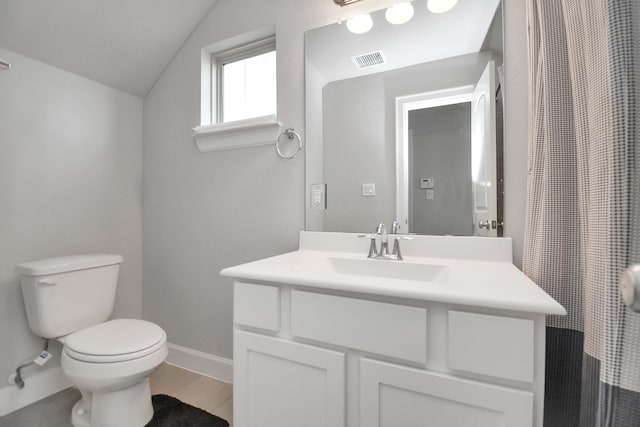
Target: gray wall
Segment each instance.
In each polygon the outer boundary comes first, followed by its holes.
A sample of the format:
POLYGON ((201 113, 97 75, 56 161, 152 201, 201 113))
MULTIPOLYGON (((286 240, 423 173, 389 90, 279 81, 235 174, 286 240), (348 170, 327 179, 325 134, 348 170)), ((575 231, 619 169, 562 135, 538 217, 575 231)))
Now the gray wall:
MULTIPOLYGON (((305 182, 311 184, 316 184, 323 183, 323 133, 322 90, 317 90, 307 94, 305 117, 312 117, 316 120, 306 122, 306 137, 305 154, 307 158, 314 159, 314 161, 306 163, 305 174, 305 182)), ((311 202, 310 186, 307 186, 305 196, 306 213, 305 226, 309 230, 323 230, 324 224, 324 209, 309 209, 311 202)), ((309 86, 321 88, 325 86, 327 82, 321 74, 308 62, 305 71, 305 84, 309 86)))
POLYGON ((0 72, 0 343, 0 380, 4 381, 20 362, 40 352, 42 342, 33 335, 28 326, 15 268, 18 262, 57 256, 99 252, 122 254, 124 258, 117 295, 114 317, 140 317, 142 304, 141 269, 142 218, 141 191, 142 165, 142 100, 138 98, 0 48, 0 56, 14 65, 10 70, 0 72))
POLYGON ((505 48, 504 59, 505 63, 504 74, 505 81, 504 94, 504 132, 504 189, 505 193, 504 212, 504 235, 512 238, 514 262, 516 266, 521 267, 524 241, 524 228, 526 208, 527 181, 528 171, 528 94, 527 90, 528 78, 526 15, 525 2, 518 0, 504 0, 504 20, 505 48))
POLYGON ((303 37, 306 29, 335 22, 340 8, 330 2, 320 1, 304 2, 249 0, 218 0, 172 61, 144 101, 144 289, 143 316, 165 328, 170 342, 228 358, 232 358, 232 280, 219 277, 219 271, 226 267, 296 249, 299 231, 304 228, 304 154, 290 160, 279 159, 274 146, 204 153, 199 153, 191 136, 191 128, 199 124, 201 53, 203 47, 240 34, 275 25, 277 41, 278 93, 278 116, 280 121, 304 135, 303 37))
POLYGON ((395 215, 395 166, 388 167, 388 158, 395 158, 395 145, 386 140, 385 106, 385 81, 381 74, 368 76, 329 83, 324 89, 322 101, 323 109, 323 176, 327 186, 327 208, 324 212, 324 231, 363 232, 372 232, 378 223, 395 215), (362 197, 362 186, 365 182, 375 184, 376 196, 362 197))
MULTIPOLYGON (((144 289, 143 316, 162 325, 167 331, 171 342, 229 358, 232 354, 232 282, 217 273, 224 267, 296 249, 298 233, 304 226, 304 207, 307 201, 304 195, 304 159, 301 155, 290 161, 279 159, 272 146, 202 154, 198 152, 191 137, 191 128, 199 123, 200 49, 209 44, 275 23, 277 35, 278 65, 278 116, 284 124, 304 133, 304 60, 303 37, 305 30, 336 22, 343 11, 328 0, 299 1, 219 0, 175 57, 144 101, 144 289)), ((515 260, 521 260, 524 204, 526 185, 527 120, 526 27, 524 3, 519 0, 505 0, 506 63, 506 141, 505 145, 506 235, 514 237, 515 260)), ((372 7, 378 4, 374 0, 349 7, 372 7)))
POLYGON ((473 235, 471 163, 471 103, 463 103, 409 111, 409 127, 411 134, 409 152, 409 220, 410 232, 435 235, 473 235), (421 178, 434 178, 434 199, 426 199, 427 190, 419 188, 421 178))

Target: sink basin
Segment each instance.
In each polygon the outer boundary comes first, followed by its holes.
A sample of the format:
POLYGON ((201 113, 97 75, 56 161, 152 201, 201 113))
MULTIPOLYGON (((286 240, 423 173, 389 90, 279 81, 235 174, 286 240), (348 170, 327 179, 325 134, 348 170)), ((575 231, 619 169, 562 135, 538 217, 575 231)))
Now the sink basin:
POLYGON ((331 266, 336 273, 354 275, 380 277, 402 280, 433 282, 446 282, 448 277, 448 268, 442 265, 432 264, 415 263, 404 261, 376 260, 370 259, 361 259, 330 257, 329 260, 331 266))

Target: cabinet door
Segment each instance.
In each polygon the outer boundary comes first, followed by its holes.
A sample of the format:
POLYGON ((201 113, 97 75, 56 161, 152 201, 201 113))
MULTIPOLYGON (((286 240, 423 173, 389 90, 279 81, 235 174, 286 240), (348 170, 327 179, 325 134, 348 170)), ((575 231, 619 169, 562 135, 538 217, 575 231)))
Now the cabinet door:
POLYGON ((235 330, 234 335, 234 426, 239 427, 343 427, 345 423, 345 355, 342 353, 247 332, 235 330))
POLYGON ((361 427, 431 427, 435 426, 450 427, 531 427, 533 416, 533 393, 453 377, 371 360, 363 358, 360 365, 361 427))

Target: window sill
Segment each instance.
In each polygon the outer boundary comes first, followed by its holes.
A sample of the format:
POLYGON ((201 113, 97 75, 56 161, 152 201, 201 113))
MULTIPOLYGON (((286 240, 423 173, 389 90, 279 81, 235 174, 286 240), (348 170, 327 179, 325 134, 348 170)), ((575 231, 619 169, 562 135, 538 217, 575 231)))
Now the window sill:
POLYGON ((260 117, 225 123, 194 127, 192 135, 200 152, 206 152, 241 148, 275 144, 282 130, 282 125, 274 115, 260 117))

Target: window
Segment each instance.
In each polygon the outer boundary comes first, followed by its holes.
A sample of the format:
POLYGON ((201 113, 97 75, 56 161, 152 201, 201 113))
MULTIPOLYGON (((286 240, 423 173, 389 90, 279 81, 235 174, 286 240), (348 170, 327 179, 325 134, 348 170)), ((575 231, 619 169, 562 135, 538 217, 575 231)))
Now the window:
POLYGON ((213 93, 211 99, 216 104, 211 106, 214 113, 215 122, 222 123, 276 114, 277 103, 276 96, 276 61, 275 38, 272 37, 219 53, 212 54, 212 83, 213 93))
POLYGON ((200 152, 223 150, 274 144, 282 132, 282 125, 277 119, 276 60, 276 48, 275 27, 269 26, 214 43, 203 48, 201 52, 201 80, 200 125, 193 128, 193 138, 200 152))

